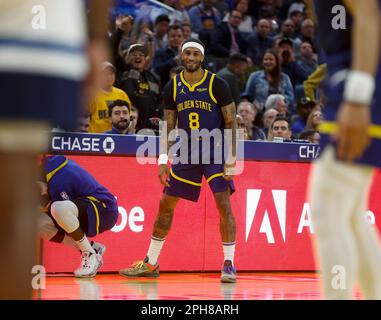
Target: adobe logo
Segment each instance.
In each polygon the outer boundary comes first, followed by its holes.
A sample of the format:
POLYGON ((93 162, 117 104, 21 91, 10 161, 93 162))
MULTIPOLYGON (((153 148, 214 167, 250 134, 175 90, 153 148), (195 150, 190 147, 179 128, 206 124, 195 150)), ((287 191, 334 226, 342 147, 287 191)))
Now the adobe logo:
MULTIPOLYGON (((261 219, 262 213, 263 215, 258 232, 266 235, 267 241, 270 245, 275 243, 274 232, 280 230, 283 242, 284 244, 286 241, 286 216, 287 194, 287 190, 271 190, 271 196, 269 197, 270 189, 264 192, 260 189, 247 189, 246 208, 246 224, 245 241, 247 242, 252 228, 255 217, 258 216, 257 219, 261 219)), ((311 216, 311 207, 309 202, 302 202, 300 205, 296 204, 296 207, 301 208, 300 216, 293 210, 294 215, 289 217, 295 226, 295 230, 291 230, 297 234, 302 234, 303 232, 314 233, 311 216)), ((372 211, 368 210, 365 214, 366 218, 370 225, 375 225, 375 215, 372 211)), ((295 201, 295 199, 291 199, 291 201, 295 201)))
MULTIPOLYGON (((261 196, 263 190, 257 189, 248 189, 247 192, 246 224, 246 235, 245 239, 247 243, 247 241, 257 210, 261 196)), ((272 190, 272 195, 280 228, 282 234, 283 242, 287 241, 286 240, 286 197, 287 193, 286 190, 272 190)), ((269 217, 268 210, 266 209, 260 226, 259 233, 265 233, 267 238, 268 243, 275 244, 274 236, 271 225, 269 217)))

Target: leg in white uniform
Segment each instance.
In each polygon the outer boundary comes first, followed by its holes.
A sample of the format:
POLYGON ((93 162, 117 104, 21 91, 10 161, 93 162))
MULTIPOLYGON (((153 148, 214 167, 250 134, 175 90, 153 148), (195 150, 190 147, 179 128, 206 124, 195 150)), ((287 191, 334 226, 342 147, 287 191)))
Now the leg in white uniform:
POLYGON ((318 255, 325 297, 329 299, 352 299, 354 283, 359 280, 366 298, 381 299, 381 284, 378 270, 381 264, 381 252, 376 235, 365 219, 365 214, 369 188, 371 183, 373 170, 369 167, 346 163, 338 161, 334 158, 334 152, 332 148, 327 148, 322 156, 314 166, 311 178, 311 199, 313 224, 316 234, 318 255), (337 283, 338 272, 344 272, 341 276, 344 281, 337 283))

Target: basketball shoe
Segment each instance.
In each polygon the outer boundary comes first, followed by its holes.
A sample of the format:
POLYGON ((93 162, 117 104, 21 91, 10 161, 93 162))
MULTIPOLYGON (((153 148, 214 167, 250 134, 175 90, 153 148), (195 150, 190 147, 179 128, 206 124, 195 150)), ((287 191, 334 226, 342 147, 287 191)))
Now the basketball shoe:
POLYGON ((237 275, 235 267, 233 266, 231 261, 229 260, 225 260, 224 263, 221 273, 221 282, 226 283, 235 283, 236 281, 236 277, 237 275))
POLYGON ((159 266, 158 264, 152 265, 148 263, 148 258, 147 256, 144 260, 133 263, 131 267, 121 270, 120 270, 119 274, 129 277, 158 277, 159 275, 159 266))
POLYGON ((74 273, 75 277, 81 278, 88 277, 94 277, 99 269, 103 264, 103 260, 101 255, 97 253, 92 253, 85 251, 86 252, 82 252, 82 255, 80 267, 75 270, 74 273))
POLYGON ((97 253, 101 255, 102 256, 103 256, 106 250, 106 246, 100 243, 93 241, 91 241, 91 245, 96 252, 97 253))

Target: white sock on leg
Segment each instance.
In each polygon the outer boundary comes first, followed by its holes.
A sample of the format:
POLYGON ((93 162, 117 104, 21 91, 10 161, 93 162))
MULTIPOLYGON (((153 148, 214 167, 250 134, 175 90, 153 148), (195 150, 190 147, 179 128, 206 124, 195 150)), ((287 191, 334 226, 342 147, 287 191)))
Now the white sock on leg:
POLYGON ((231 243, 224 242, 222 243, 224 255, 224 261, 229 260, 233 263, 231 264, 234 265, 235 246, 235 242, 229 242, 231 243))
POLYGON ((81 252, 85 252, 86 251, 92 253, 96 253, 86 236, 85 234, 84 236, 81 240, 77 241, 76 242, 77 245, 81 251, 81 252))
POLYGON ((159 256, 164 243, 165 239, 160 239, 152 236, 151 239, 151 241, 147 255, 147 256, 149 260, 148 262, 152 265, 154 265, 157 263, 158 259, 159 256))

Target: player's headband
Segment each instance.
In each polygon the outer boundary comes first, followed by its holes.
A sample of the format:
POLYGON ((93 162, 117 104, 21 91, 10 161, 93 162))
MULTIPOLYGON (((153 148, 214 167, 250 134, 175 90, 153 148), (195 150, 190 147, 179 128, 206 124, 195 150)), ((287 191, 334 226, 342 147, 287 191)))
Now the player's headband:
POLYGON ((202 55, 204 55, 204 47, 200 44, 196 42, 190 41, 191 42, 186 42, 182 47, 182 52, 184 52, 184 50, 190 47, 198 49, 200 52, 201 50, 202 55))

